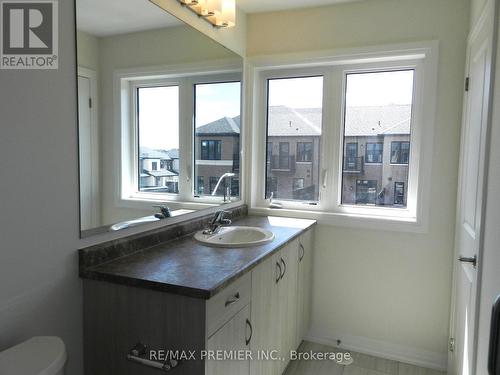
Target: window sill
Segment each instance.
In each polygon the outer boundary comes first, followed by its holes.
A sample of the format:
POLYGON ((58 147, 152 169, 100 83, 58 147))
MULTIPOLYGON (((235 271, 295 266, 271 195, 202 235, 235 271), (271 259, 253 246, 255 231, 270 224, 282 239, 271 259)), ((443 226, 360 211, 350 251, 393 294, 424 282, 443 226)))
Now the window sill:
POLYGON ((254 207, 248 210, 250 214, 274 216, 283 216, 296 218, 311 219, 317 220, 319 224, 342 227, 361 229, 367 229, 383 231, 391 231, 415 233, 427 233, 428 229, 426 225, 420 222, 415 217, 397 216, 382 216, 371 214, 345 213, 292 209, 288 208, 274 209, 267 207, 254 207))
POLYGON ((241 199, 228 202, 223 202, 223 199, 218 197, 210 199, 211 198, 196 198, 192 201, 189 201, 177 199, 172 199, 167 196, 158 196, 142 195, 140 196, 132 196, 119 199, 118 206, 124 208, 131 208, 140 209, 149 208, 154 205, 163 204, 168 205, 173 210, 183 209, 198 210, 220 206, 241 205, 242 203, 241 199))

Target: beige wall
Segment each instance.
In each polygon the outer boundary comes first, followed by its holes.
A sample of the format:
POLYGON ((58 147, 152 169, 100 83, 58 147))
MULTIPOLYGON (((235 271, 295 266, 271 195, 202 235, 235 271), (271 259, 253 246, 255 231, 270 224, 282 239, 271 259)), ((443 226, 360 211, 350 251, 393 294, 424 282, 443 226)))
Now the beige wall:
POLYGON ((317 231, 315 266, 312 334, 321 339, 330 340, 342 339, 373 350, 391 348, 401 351, 408 350, 407 358, 422 358, 430 364, 445 366, 446 362, 452 262, 459 140, 461 121, 462 93, 465 59, 465 44, 469 22, 469 2, 465 0, 373 0, 362 2, 294 11, 248 15, 248 55, 255 56, 276 53, 287 53, 439 39, 440 45, 437 113, 434 140, 430 222, 428 233, 416 234, 378 231, 320 225, 317 231))

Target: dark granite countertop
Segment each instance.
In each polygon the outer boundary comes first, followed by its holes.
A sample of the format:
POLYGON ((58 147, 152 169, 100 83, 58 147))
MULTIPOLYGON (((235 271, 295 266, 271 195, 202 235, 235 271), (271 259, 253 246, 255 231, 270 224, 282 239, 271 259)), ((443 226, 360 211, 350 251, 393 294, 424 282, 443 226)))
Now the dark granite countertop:
POLYGON ((80 276, 87 279, 99 280, 183 295, 197 298, 208 299, 216 294, 229 284, 247 272, 316 223, 312 220, 255 216, 248 216, 235 221, 232 225, 255 226, 271 230, 276 235, 273 242, 261 246, 232 249, 209 247, 194 240, 191 235, 174 240, 92 267, 80 271, 80 276))

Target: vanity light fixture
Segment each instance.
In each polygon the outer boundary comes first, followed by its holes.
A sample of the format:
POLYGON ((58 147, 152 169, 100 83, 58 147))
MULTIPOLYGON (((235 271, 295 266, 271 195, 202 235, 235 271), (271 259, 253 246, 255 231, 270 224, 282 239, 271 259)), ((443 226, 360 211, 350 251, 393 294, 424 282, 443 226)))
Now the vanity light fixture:
MULTIPOLYGON (((175 0, 199 16, 202 17, 213 26, 217 28, 227 28, 235 26, 236 10, 235 0, 175 0)), ((162 3, 166 0, 149 0, 153 3, 162 8, 162 3)))

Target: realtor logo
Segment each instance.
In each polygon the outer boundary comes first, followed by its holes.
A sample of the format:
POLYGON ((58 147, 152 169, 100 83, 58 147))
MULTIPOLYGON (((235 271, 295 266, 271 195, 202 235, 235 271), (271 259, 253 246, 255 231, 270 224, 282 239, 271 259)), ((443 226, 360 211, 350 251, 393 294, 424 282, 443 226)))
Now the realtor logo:
POLYGON ((58 4, 56 0, 25 1, 13 1, 1 0, 0 5, 0 69, 58 69, 58 64, 58 4))

